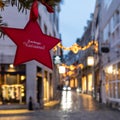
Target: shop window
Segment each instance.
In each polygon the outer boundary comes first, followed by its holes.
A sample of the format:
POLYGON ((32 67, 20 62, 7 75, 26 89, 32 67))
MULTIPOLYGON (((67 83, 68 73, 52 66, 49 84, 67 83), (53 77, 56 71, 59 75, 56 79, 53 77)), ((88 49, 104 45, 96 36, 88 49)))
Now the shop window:
MULTIPOLYGON (((70 80, 70 87, 73 88, 74 88, 74 80, 72 80, 74 79, 70 80)), ((68 82, 65 83, 68 84, 68 82)))
POLYGON ((108 66, 107 68, 106 66, 105 73, 106 81, 113 80, 113 74, 112 76, 113 66, 108 66))
POLYGON ((44 76, 45 74, 44 78, 43 82, 44 80, 44 101, 47 101, 48 99, 48 72, 46 71, 44 71, 44 76))
POLYGON ((75 79, 75 86, 73 87, 77 87, 78 85, 78 81, 79 80, 75 79))
POLYGON ((113 76, 113 80, 117 80, 117 68, 116 64, 113 65, 112 76, 113 76))
POLYGON ((24 86, 22 85, 15 84, 17 85, 13 84, 15 85, 2 85, 2 102, 4 103, 11 102, 9 103, 17 102, 22 103, 22 99, 24 96, 24 86))
POLYGON ((112 85, 113 84, 109 83, 109 97, 112 97, 112 85))
POLYGON ((25 65, 20 65, 16 67, 11 64, 3 64, 1 65, 0 76, 0 82, 1 86, 0 93, 1 97, 0 95, 0 100, 3 104, 6 103, 21 103, 25 102, 25 88, 26 82, 25 69, 25 65))
POLYGON ((117 80, 118 78, 117 77, 118 75, 117 64, 116 64, 106 67, 105 72, 105 74, 106 80, 110 81, 108 80, 117 80))
POLYGON ((86 89, 87 91, 86 86, 86 78, 85 75, 82 79, 82 92, 85 93, 86 93, 86 89))
POLYGON ((118 82, 118 99, 120 99, 120 82, 118 82))
POLYGON ((17 76, 15 75, 11 75, 7 74, 6 77, 6 84, 10 85, 15 84, 17 84, 17 76))
POLYGON ((91 93, 92 89, 92 74, 89 74, 88 77, 88 91, 90 91, 91 93))
POLYGON ((108 88, 108 83, 106 83, 105 88, 107 97, 108 95, 109 97, 108 91, 110 91, 110 85, 108 88))
POLYGON ((111 97, 116 98, 116 83, 113 83, 113 87, 112 92, 113 90, 113 96, 111 97))
POLYGON ((120 61, 118 64, 118 72, 117 77, 118 75, 118 80, 120 80, 120 61))

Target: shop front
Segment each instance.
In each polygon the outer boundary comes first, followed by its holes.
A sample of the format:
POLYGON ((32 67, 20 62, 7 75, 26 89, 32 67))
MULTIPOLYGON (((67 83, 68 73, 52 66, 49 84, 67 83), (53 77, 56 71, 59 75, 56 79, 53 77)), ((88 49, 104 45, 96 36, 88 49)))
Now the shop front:
POLYGON ((25 65, 22 65, 15 67, 11 64, 1 64, 0 67, 0 103, 3 104, 19 103, 22 104, 20 103, 25 103, 26 97, 25 99, 26 93, 25 95, 26 91, 25 89, 26 83, 25 67, 25 65))
POLYGON ((87 93, 87 81, 86 76, 83 76, 82 79, 82 93, 87 93))
POLYGON ((92 74, 88 74, 88 94, 91 94, 92 96, 93 86, 93 80, 92 76, 93 78, 92 74))
POLYGON ((69 84, 70 86, 70 87, 74 89, 78 87, 78 82, 77 77, 76 79, 75 77, 71 79, 69 84))
POLYGON ((105 75, 105 85, 104 83, 105 88, 106 100, 108 102, 120 102, 120 62, 118 63, 112 64, 108 66, 107 65, 104 69, 105 75))

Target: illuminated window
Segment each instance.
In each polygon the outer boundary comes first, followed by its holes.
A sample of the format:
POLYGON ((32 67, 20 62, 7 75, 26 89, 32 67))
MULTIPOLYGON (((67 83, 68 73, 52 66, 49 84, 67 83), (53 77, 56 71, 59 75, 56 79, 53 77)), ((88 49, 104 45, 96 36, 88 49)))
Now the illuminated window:
POLYGON ((86 79, 85 75, 82 79, 82 92, 85 93, 86 91, 86 79))
POLYGON ((118 97, 120 100, 120 80, 118 83, 118 97))
POLYGON ((89 74, 88 77, 88 91, 92 91, 92 74, 89 74))

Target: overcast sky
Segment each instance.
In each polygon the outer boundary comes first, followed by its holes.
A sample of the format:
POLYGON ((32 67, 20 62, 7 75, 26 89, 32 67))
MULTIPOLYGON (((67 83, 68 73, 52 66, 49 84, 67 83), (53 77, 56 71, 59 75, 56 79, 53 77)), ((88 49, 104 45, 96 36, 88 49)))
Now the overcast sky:
POLYGON ((90 14, 94 12, 95 4, 96 0, 62 0, 64 1, 62 5, 61 4, 60 20, 60 32, 62 36, 62 40, 63 46, 68 47, 69 47, 74 44, 77 38, 81 38, 82 34, 83 36, 84 27, 87 26, 87 20, 90 20, 90 14))

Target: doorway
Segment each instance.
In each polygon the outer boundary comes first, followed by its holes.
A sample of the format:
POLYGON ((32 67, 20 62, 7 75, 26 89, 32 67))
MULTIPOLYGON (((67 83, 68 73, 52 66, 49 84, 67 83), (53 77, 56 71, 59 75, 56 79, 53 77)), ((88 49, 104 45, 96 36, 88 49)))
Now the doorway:
POLYGON ((37 102, 40 103, 40 101, 42 98, 42 77, 37 77, 37 102))

